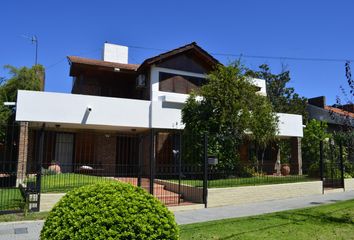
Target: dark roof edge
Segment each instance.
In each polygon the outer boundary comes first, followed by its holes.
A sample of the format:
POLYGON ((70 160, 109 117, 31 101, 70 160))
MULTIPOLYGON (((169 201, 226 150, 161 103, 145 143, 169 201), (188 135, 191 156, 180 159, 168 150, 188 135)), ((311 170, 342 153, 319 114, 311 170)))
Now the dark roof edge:
POLYGON ((202 48, 195 42, 193 42, 180 47, 179 47, 150 58, 144 60, 144 62, 139 66, 138 71, 149 65, 151 65, 158 61, 165 59, 178 54, 182 53, 191 49, 195 49, 199 51, 203 54, 208 58, 209 58, 210 62, 213 62, 213 64, 220 64, 220 62, 210 54, 202 48))

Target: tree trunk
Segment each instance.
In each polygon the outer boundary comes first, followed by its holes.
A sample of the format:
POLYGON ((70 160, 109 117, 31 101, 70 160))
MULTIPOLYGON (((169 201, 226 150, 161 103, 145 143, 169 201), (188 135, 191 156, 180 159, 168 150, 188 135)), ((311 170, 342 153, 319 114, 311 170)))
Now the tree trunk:
POLYGON ((264 162, 265 148, 262 149, 261 162, 261 171, 263 174, 263 166, 264 162))

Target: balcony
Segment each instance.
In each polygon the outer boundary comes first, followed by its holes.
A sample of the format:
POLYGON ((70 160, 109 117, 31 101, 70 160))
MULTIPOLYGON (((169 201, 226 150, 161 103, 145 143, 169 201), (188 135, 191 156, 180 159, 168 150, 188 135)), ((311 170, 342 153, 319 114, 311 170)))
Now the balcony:
MULTIPOLYGON (((108 129, 119 130, 135 129, 140 130, 152 128, 167 129, 183 129, 184 127, 181 121, 181 110, 186 98, 177 98, 174 96, 161 97, 158 101, 152 101, 94 96, 71 94, 46 92, 26 91, 20 90, 18 94, 16 112, 16 121, 25 121, 39 124, 44 123, 55 125, 59 124, 63 127, 74 128, 108 129)), ((302 137, 303 133, 302 116, 300 115, 278 113, 279 121, 278 137, 302 137)))
POLYGON ((84 126, 88 127, 101 126, 107 126, 127 128, 149 128, 150 101, 139 100, 120 98, 116 98, 93 96, 73 94, 45 92, 28 91, 18 90, 16 117, 16 121, 23 121, 45 123, 52 123, 66 125, 70 124, 74 127, 84 126))

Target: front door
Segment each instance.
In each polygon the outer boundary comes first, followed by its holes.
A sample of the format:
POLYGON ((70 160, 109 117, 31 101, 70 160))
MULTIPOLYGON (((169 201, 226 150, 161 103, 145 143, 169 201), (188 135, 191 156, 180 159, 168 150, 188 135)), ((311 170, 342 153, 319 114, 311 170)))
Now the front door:
POLYGON ((138 165, 139 161, 139 140, 138 135, 119 135, 118 137, 117 135, 116 156, 116 174, 120 177, 132 177, 137 176, 139 167, 138 165))
POLYGON ((72 172, 73 168, 72 164, 73 158, 74 135, 70 133, 57 133, 56 136, 55 157, 55 159, 56 163, 60 165, 62 174, 63 173, 72 172))

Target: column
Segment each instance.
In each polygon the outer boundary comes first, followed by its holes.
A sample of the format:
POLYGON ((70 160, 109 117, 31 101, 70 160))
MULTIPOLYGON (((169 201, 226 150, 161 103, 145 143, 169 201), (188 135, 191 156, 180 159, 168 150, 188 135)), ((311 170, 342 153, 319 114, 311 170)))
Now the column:
POLYGON ((297 137, 292 137, 291 140, 291 161, 290 166, 291 164, 291 170, 292 174, 295 174, 302 175, 302 159, 301 142, 301 138, 297 137))

